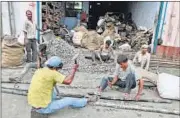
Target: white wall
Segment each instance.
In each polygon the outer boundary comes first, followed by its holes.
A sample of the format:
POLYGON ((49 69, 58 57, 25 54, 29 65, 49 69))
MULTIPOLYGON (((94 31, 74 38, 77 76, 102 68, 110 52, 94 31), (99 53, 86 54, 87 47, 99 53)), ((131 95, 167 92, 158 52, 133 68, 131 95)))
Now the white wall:
POLYGON ((137 26, 144 26, 148 28, 153 28, 154 24, 155 15, 158 14, 160 5, 160 2, 129 2, 128 5, 128 11, 132 13, 132 17, 137 26))
MULTIPOLYGON (((23 28, 23 25, 26 18, 26 13, 25 15, 26 10, 31 10, 33 13, 33 20, 36 24, 37 23, 36 2, 12 2, 14 9, 15 16, 14 20, 15 19, 16 35, 16 36, 19 35, 23 28), (34 4, 34 7, 30 6, 33 4, 34 4)), ((9 34, 10 36, 10 30, 8 10, 8 3, 6 2, 2 2, 2 13, 3 19, 2 17, 3 27, 3 34, 9 34)))
POLYGON ((2 2, 2 21, 3 29, 2 30, 3 34, 7 34, 10 35, 11 34, 10 29, 9 15, 8 8, 8 3, 6 2, 2 2))

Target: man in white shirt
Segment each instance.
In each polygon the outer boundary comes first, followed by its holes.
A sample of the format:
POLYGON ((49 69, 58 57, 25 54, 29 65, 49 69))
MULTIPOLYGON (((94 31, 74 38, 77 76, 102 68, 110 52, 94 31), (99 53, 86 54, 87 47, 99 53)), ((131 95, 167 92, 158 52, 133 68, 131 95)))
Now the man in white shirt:
POLYGON ((148 51, 148 45, 142 45, 141 50, 137 52, 133 60, 133 63, 137 64, 136 63, 140 64, 141 68, 145 69, 146 70, 150 69, 149 68, 150 60, 150 56, 151 56, 149 52, 148 51))
POLYGON ((35 24, 32 19, 32 12, 29 10, 26 11, 27 20, 25 21, 23 30, 24 32, 26 42, 27 42, 25 46, 26 46, 27 56, 27 62, 36 62, 37 60, 37 50, 36 37, 35 39, 36 35, 36 29, 37 29, 35 24), (31 51, 32 49, 32 53, 31 55, 31 51))

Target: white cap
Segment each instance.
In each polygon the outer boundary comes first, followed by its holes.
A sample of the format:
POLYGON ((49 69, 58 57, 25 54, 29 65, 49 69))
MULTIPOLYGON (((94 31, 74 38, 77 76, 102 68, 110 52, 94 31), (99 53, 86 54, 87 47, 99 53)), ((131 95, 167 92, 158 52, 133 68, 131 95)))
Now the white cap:
POLYGON ((148 47, 149 46, 145 44, 140 47, 143 49, 147 49, 148 47))

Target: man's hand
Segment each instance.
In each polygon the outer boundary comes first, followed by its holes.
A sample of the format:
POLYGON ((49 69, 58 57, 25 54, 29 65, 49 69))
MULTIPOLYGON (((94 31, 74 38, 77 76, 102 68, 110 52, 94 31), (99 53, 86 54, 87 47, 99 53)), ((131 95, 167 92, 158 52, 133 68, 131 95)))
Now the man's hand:
POLYGON ((73 68, 76 72, 79 66, 78 64, 75 64, 73 67, 73 68))
POLYGON ((112 88, 112 84, 109 80, 108 82, 108 86, 111 88, 112 88))
POLYGON ((135 97, 135 99, 137 102, 140 98, 140 95, 138 93, 135 97))
POLYGON ((130 99, 130 95, 127 93, 124 94, 124 99, 126 100, 130 99))

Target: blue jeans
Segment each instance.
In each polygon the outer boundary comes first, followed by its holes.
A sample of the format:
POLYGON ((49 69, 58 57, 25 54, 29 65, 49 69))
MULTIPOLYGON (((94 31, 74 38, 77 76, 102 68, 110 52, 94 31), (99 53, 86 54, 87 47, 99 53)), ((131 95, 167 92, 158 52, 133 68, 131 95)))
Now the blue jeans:
POLYGON ((85 98, 76 98, 66 97, 59 100, 56 100, 56 94, 57 93, 53 92, 52 100, 50 104, 45 108, 42 108, 35 111, 42 114, 48 114, 53 113, 59 111, 59 110, 69 106, 75 108, 81 108, 85 106, 86 106, 87 102, 87 99, 85 98))
MULTIPOLYGON (((125 81, 121 81, 119 78, 117 81, 114 85, 120 87, 120 88, 124 88, 124 92, 126 93, 130 93, 131 89, 135 88, 136 86, 135 75, 130 73, 131 74, 128 74, 125 81)), ((108 85, 108 81, 112 82, 113 78, 114 77, 104 77, 101 82, 100 87, 103 91, 108 85)))

